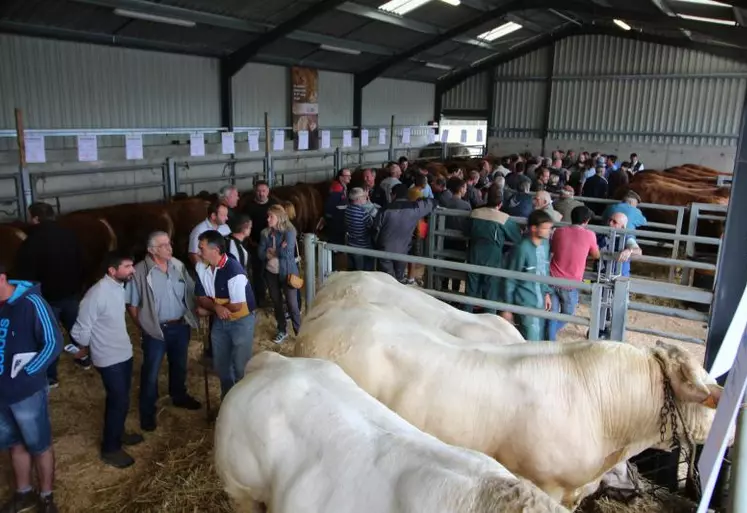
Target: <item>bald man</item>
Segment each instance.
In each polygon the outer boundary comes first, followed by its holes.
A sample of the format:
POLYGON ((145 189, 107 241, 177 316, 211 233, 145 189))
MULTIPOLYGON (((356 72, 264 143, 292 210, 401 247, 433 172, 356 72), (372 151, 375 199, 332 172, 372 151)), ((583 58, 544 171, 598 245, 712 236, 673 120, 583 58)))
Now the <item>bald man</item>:
MULTIPOLYGON (((625 277, 630 277, 630 257, 633 255, 642 255, 642 251, 636 241, 634 236, 629 234, 624 234, 624 248, 619 254, 617 261, 622 264, 621 269, 620 276, 625 277)), ((623 230, 627 228, 628 219, 625 214, 618 212, 611 215, 606 224, 611 228, 617 230, 623 230)), ((598 245, 601 252, 614 252, 615 250, 610 236, 599 234, 597 238, 598 245)), ((602 260, 600 263, 604 271, 604 261, 602 260)))

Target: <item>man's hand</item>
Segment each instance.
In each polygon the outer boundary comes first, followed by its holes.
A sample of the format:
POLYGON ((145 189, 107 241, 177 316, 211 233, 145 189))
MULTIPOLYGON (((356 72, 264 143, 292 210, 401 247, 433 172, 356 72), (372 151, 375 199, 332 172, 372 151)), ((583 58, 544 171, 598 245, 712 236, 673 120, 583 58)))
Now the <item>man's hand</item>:
POLYGON ((620 254, 618 258, 618 262, 624 262, 630 259, 630 258, 632 254, 632 250, 628 249, 624 249, 620 254))
POLYGON ((552 309, 552 299, 550 294, 546 294, 545 297, 544 306, 546 311, 551 311, 552 309))
POLYGON ((210 316, 211 314, 212 313, 208 310, 199 306, 198 306, 196 310, 196 314, 201 317, 210 316))
POLYGON ((500 313, 500 316, 509 322, 513 323, 513 316, 512 312, 504 311, 500 313))
POLYGON ((230 318, 231 312, 225 307, 221 305, 215 305, 215 312, 219 319, 224 320, 226 320, 230 318))

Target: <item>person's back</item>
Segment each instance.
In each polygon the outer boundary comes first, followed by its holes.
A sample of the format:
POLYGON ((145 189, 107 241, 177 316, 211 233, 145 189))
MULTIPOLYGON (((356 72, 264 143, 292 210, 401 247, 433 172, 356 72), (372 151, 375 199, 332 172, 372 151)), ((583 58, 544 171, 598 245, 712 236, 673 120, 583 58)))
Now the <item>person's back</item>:
POLYGON ((406 253, 409 249, 414 232, 420 219, 430 214, 436 205, 435 200, 431 199, 421 199, 417 201, 407 201, 407 187, 399 183, 393 191, 395 199, 392 203, 382 208, 375 219, 373 229, 377 248, 398 253, 406 253))
POLYGON ((513 195, 505 206, 505 210, 510 216, 527 218, 534 208, 532 203, 533 197, 530 193, 520 191, 513 195))
POLYGON ((369 214, 368 210, 362 205, 351 203, 347 208, 345 214, 345 223, 347 234, 347 244, 353 247, 368 248, 372 248, 371 228, 373 223, 373 219, 369 214))
POLYGON ((619 203, 614 204, 607 207, 603 214, 603 219, 605 224, 613 214, 618 213, 625 214, 628 220, 627 227, 629 229, 634 230, 647 224, 647 220, 646 218, 639 208, 624 201, 619 203))
POLYGON ((570 222, 571 217, 571 213, 576 207, 581 206, 585 206, 580 201, 576 200, 572 197, 562 197, 554 203, 554 210, 561 214, 563 222, 570 222))

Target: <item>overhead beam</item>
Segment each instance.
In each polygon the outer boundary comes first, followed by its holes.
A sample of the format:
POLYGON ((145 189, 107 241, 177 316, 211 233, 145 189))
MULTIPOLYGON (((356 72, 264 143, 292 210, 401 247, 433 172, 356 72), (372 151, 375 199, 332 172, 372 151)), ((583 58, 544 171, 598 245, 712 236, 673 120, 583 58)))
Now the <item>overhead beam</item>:
POLYGON ((359 74, 361 82, 364 86, 392 67, 455 37, 460 36, 481 25, 502 17, 511 12, 530 9, 536 4, 544 3, 551 0, 512 0, 496 8, 481 13, 477 16, 430 39, 412 48, 394 55, 376 64, 359 74))
POLYGON ((278 25, 268 32, 260 36, 246 45, 233 52, 227 59, 226 67, 229 74, 233 76, 240 70, 263 48, 275 42, 307 24, 314 19, 333 9, 342 4, 346 0, 322 0, 319 2, 314 3, 288 20, 278 25))

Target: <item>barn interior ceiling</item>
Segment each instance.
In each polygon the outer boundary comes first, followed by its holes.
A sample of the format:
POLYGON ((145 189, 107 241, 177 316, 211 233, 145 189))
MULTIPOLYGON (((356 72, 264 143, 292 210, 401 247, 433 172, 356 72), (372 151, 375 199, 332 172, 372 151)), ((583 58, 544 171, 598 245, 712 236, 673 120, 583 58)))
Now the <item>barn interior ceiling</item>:
POLYGON ((0 3, 0 32, 218 57, 225 75, 234 76, 247 62, 255 61, 285 65, 299 64, 326 70, 354 73, 359 88, 380 76, 434 82, 443 90, 472 75, 527 52, 575 34, 608 34, 699 50, 743 61, 747 60, 747 0, 389 0, 101 0, 5 0, 0 3))

